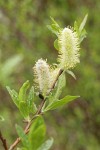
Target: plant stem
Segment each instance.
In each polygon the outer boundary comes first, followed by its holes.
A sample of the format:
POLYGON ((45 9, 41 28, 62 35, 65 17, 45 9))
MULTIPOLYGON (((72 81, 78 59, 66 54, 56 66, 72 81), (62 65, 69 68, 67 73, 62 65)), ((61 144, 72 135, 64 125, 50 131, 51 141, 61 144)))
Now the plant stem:
MULTIPOLYGON (((29 121, 26 127, 25 127, 24 132, 26 135, 29 131, 29 129, 31 125, 33 120, 37 117, 42 114, 41 111, 43 106, 45 102, 45 100, 43 99, 36 113, 33 117, 30 122, 29 121)), ((21 140, 20 138, 17 138, 14 143, 10 146, 9 150, 13 150, 21 140)), ((7 150, 9 149, 4 149, 7 150)))
POLYGON ((6 139, 3 138, 1 131, 0 132, 0 139, 2 143, 5 150, 8 150, 7 146, 6 139))
MULTIPOLYGON (((29 121, 24 130, 24 132, 26 135, 29 131, 29 129, 32 123, 33 119, 34 119, 40 115, 43 114, 42 111, 42 109, 44 105, 46 100, 44 99, 42 99, 41 104, 40 104, 38 109, 36 113, 33 117, 30 122, 29 121)), ((59 77, 63 72, 63 71, 64 70, 60 69, 58 74, 53 84, 50 92, 54 89, 56 83, 59 77)), ((9 150, 13 150, 21 140, 20 138, 17 138, 14 143, 10 146, 9 150)), ((9 149, 4 149, 7 150, 9 149)))
POLYGON ((51 88, 51 90, 53 90, 57 81, 59 77, 63 72, 63 71, 64 70, 60 69, 56 78, 51 88))

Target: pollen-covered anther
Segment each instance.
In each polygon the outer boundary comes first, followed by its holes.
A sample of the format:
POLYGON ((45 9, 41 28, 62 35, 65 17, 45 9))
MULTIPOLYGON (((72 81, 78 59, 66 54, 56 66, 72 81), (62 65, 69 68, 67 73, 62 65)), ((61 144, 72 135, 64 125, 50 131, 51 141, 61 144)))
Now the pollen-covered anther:
POLYGON ((76 32, 74 32, 74 30, 70 28, 64 28, 60 33, 58 37, 59 52, 58 61, 60 63, 60 67, 63 69, 68 69, 73 68, 77 65, 76 64, 80 62, 79 57, 79 40, 76 32))
POLYGON ((34 70, 35 78, 34 80, 37 86, 36 86, 41 94, 45 97, 48 93, 48 89, 50 89, 50 72, 49 68, 50 68, 46 61, 42 59, 39 59, 36 63, 33 69, 34 70))

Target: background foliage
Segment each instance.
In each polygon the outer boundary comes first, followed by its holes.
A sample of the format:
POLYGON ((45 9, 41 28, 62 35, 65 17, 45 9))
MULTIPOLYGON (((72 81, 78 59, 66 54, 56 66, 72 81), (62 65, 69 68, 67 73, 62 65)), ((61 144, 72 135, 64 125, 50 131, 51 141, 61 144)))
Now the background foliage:
MULTIPOLYGON (((32 68, 36 60, 40 58, 47 58, 49 62, 55 62, 55 58, 57 57, 57 51, 54 49, 53 44, 55 37, 46 27, 47 24, 50 24, 50 16, 56 19, 59 24, 63 27, 69 25, 73 25, 73 23, 76 19, 80 23, 87 12, 89 14, 88 21, 86 25, 86 29, 88 33, 87 37, 84 41, 82 45, 81 54, 81 62, 74 71, 78 80, 74 80, 74 79, 67 75, 66 79, 67 85, 62 95, 63 98, 64 93, 69 94, 82 96, 77 100, 71 103, 67 106, 56 111, 51 112, 46 114, 45 118, 48 128, 48 136, 54 137, 54 143, 53 150, 96 150, 100 149, 100 114, 100 73, 99 69, 100 65, 100 58, 99 53, 100 41, 99 43, 100 35, 99 27, 100 25, 100 0, 75 0, 77 1, 69 0, 22 0, 2 0, 0 3, 0 114, 6 119, 2 122, 0 122, 0 128, 4 134, 7 139, 8 143, 11 143, 17 135, 15 129, 15 123, 21 124, 24 127, 24 123, 21 121, 21 117, 18 112, 16 107, 13 104, 5 88, 5 85, 9 85, 9 86, 18 90, 22 83, 28 79, 33 85, 33 75, 32 68)), ((0 144, 0 149, 2 149, 1 146, 0 144)))

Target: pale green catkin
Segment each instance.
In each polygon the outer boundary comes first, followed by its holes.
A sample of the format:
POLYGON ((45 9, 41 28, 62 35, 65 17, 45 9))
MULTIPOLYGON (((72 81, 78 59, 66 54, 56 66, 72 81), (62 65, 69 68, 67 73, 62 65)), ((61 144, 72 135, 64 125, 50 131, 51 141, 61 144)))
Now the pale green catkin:
POLYGON ((33 69, 34 69, 35 79, 34 80, 37 86, 36 86, 39 90, 40 93, 45 97, 47 94, 50 87, 50 73, 49 66, 45 60, 41 59, 39 59, 36 63, 33 69))
POLYGON ((44 97, 48 95, 51 91, 53 87, 54 82, 55 83, 57 76, 59 72, 59 69, 57 68, 52 68, 48 65, 46 61, 42 59, 39 59, 36 63, 34 67, 33 67, 35 79, 34 80, 36 84, 36 88, 37 88, 39 93, 41 93, 44 97))
POLYGON ((73 68, 77 65, 76 64, 80 62, 79 57, 80 56, 79 53, 79 44, 78 40, 79 40, 76 32, 72 31, 74 30, 69 28, 65 28, 59 33, 58 40, 59 49, 58 53, 59 51, 58 61, 60 64, 60 66, 61 68, 66 70, 67 69, 73 68))

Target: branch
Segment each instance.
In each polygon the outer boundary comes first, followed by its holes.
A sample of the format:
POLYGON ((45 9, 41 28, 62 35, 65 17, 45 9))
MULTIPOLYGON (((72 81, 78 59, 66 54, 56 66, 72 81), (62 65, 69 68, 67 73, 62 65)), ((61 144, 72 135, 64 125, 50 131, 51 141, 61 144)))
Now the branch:
MULTIPOLYGON (((45 100, 43 99, 36 113, 33 117, 30 122, 29 121, 26 127, 25 127, 24 132, 26 135, 29 131, 29 129, 32 123, 32 121, 40 115, 42 114, 41 111, 43 106, 45 102, 45 100)), ((17 138, 14 143, 10 146, 9 150, 13 150, 21 140, 20 138, 17 138)))
MULTIPOLYGON (((25 127, 24 132, 26 135, 29 131, 29 129, 32 123, 32 121, 40 115, 44 113, 41 112, 46 100, 47 99, 42 99, 41 104, 40 104, 38 109, 36 113, 33 117, 30 122, 29 121, 26 127, 25 127)), ((58 74, 53 84, 50 92, 54 89, 56 83, 59 77, 63 72, 63 71, 64 70, 60 69, 58 74)), ((20 138, 17 138, 14 143, 10 146, 9 150, 13 150, 21 140, 20 138)), ((5 148, 5 150, 6 150, 6 149, 5 148)))
POLYGON ((63 72, 63 71, 64 70, 60 69, 56 78, 53 84, 50 92, 54 89, 56 83, 59 77, 63 72))
POLYGON ((0 132, 0 139, 2 143, 5 150, 8 150, 7 146, 6 139, 3 138, 1 131, 0 132))

